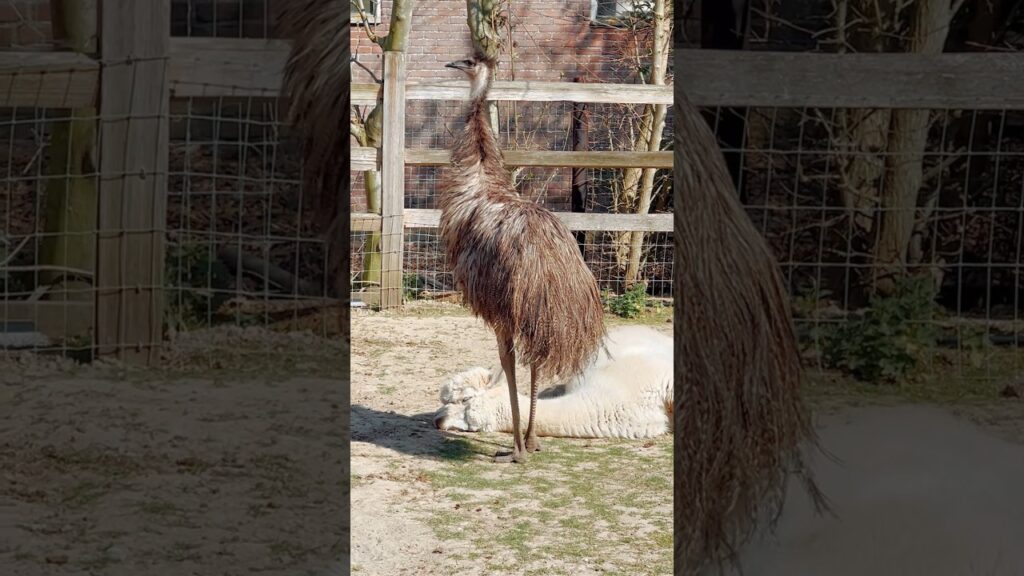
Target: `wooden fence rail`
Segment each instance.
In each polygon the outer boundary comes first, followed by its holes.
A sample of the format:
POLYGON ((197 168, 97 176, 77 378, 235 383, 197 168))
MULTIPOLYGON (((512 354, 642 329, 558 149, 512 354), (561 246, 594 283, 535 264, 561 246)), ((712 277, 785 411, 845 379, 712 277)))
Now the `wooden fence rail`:
MULTIPOLYGON (((1014 53, 906 54, 840 54, 697 50, 675 50, 674 67, 680 86, 698 106, 739 106, 973 109, 1024 109, 1024 59, 1014 53)), ((290 43, 280 40, 204 38, 170 38, 166 79, 173 97, 280 96, 281 76, 290 43)), ((0 107, 74 107, 94 105, 98 94, 100 63, 86 56, 69 52, 34 50, 0 50, 0 107)), ((497 82, 491 96, 497 100, 602 102, 623 103, 672 103, 671 87, 541 82, 497 82)), ((468 88, 463 81, 407 82, 407 100, 467 98, 468 88)), ((374 104, 382 91, 379 84, 353 84, 352 104, 374 104)))
MULTIPOLYGON (((353 84, 351 96, 354 105, 383 105, 384 140, 381 149, 361 147, 353 149, 351 170, 380 170, 382 175, 381 214, 352 214, 352 231, 380 233, 381 265, 379 296, 371 296, 383 309, 400 306, 403 298, 403 265, 401 254, 405 228, 438 228, 440 214, 438 210, 404 209, 404 170, 406 166, 442 166, 450 164, 450 151, 441 149, 404 149, 405 111, 408 100, 467 100, 470 86, 467 81, 441 81, 423 82, 407 81, 403 54, 387 52, 384 56, 384 84, 353 84)), ((491 92, 492 100, 543 101, 563 101, 630 104, 672 104, 672 86, 655 86, 542 82, 506 82, 496 81, 491 92)), ((506 164, 513 166, 596 168, 673 168, 672 152, 508 150, 504 152, 506 164)), ((557 213, 573 231, 624 231, 669 232, 673 229, 671 214, 607 214, 557 213)))
MULTIPOLYGON (((114 199, 132 189, 131 217, 117 225, 146 232, 152 243, 144 243, 133 259, 152 253, 149 265, 137 269, 136 296, 121 295, 116 305, 101 304, 95 332, 111 345, 111 353, 132 358, 153 358, 158 332, 149 321, 143 333, 106 332, 128 312, 158 319, 159 294, 150 281, 164 263, 158 240, 166 216, 160 175, 166 173, 166 142, 153 149, 153 139, 166 139, 166 98, 211 97, 280 97, 281 76, 289 51, 288 41, 209 38, 168 38, 166 18, 146 19, 130 0, 107 0, 102 3, 104 28, 121 34, 144 25, 152 29, 123 47, 128 62, 119 73, 107 70, 117 54, 107 51, 104 64, 86 55, 54 50, 0 50, 0 107, 39 108, 101 107, 101 112, 124 115, 117 110, 145 110, 150 126, 138 125, 124 134, 115 117, 106 121, 106 138, 138 153, 111 164, 112 146, 102 146, 100 164, 126 176, 101 184, 100 201, 113 207, 114 199), (130 71, 150 83, 141 93, 120 101, 113 91, 140 90, 138 79, 130 87, 116 76, 130 71), (156 97, 154 86, 167 92, 156 97), (144 54, 152 64, 135 59, 144 54)), ((832 107, 966 109, 1024 109, 1024 60, 1017 54, 982 53, 929 55, 907 54, 824 54, 739 51, 677 50, 673 58, 677 79, 694 103, 704 106, 832 107)), ((601 102, 643 104, 672 102, 672 87, 536 82, 495 82, 493 100, 601 102)), ((415 82, 402 80, 389 88, 375 84, 352 85, 352 104, 369 105, 383 99, 390 110, 388 125, 401 118, 406 100, 465 100, 469 89, 462 81, 415 82)), ((507 151, 509 165, 597 167, 671 167, 671 153, 507 151)), ((374 150, 355 148, 352 169, 383 168, 386 190, 401 190, 401 171, 395 165, 438 166, 448 162, 446 150, 404 149, 404 137, 396 131, 388 135, 384 159, 374 150)), ((384 215, 353 214, 353 229, 387 232, 382 237, 399 236, 406 227, 436 227, 437 211, 403 209, 397 193, 386 198, 384 215)), ((664 215, 572 214, 559 214, 573 229, 671 231, 671 217, 664 215)), ((97 282, 114 282, 114 273, 130 265, 126 235, 107 237, 113 244, 99 252, 97 282)), ((387 262, 401 262, 401 242, 385 245, 387 262)), ((389 269, 389 290, 400 294, 401 274, 389 269)), ((169 10, 167 0, 159 0, 148 9, 169 10)), ((392 68, 402 66, 392 57, 392 68)))

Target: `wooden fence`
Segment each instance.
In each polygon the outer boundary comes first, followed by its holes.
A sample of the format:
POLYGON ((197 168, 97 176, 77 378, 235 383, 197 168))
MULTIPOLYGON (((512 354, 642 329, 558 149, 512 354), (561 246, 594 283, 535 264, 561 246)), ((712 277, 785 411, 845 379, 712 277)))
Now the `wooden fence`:
MULTIPOLYGON (((352 100, 354 105, 373 105, 382 99, 384 132, 381 148, 354 148, 352 154, 352 170, 380 169, 382 177, 381 213, 353 213, 352 231, 381 232, 381 282, 379 296, 370 294, 368 299, 377 300, 382 309, 401 306, 403 294, 403 256, 404 230, 410 228, 437 228, 440 215, 438 209, 405 209, 405 166, 437 166, 449 164, 449 151, 443 150, 405 148, 405 113, 408 100, 467 100, 470 93, 467 81, 449 81, 420 83, 407 80, 404 53, 390 52, 384 55, 384 84, 357 84, 352 87, 352 100)), ((567 101, 585 103, 656 104, 672 105, 672 86, 654 86, 537 82, 507 82, 497 81, 491 92, 492 100, 543 101, 567 101)), ((508 166, 575 167, 594 168, 671 168, 673 160, 671 151, 644 152, 574 151, 506 151, 505 160, 508 166)), ((557 213, 571 230, 672 232, 672 214, 615 214, 557 213)))
MULTIPOLYGON (((74 303, 0 302, 0 316, 7 320, 32 319, 41 327, 78 322, 94 328, 94 342, 100 352, 134 362, 153 362, 160 343, 163 299, 158 278, 164 262, 163 245, 166 217, 166 170, 168 159, 168 99, 196 97, 278 97, 289 43, 271 39, 171 38, 168 1, 104 0, 100 20, 102 58, 63 51, 0 51, 0 108, 71 108, 99 106, 101 130, 99 205, 104 208, 100 217, 94 305, 85 308, 74 303)), ((792 54, 739 51, 677 50, 674 59, 678 88, 685 89, 695 104, 709 106, 1024 109, 1024 58, 1017 54, 946 54, 931 56, 908 54, 792 54)), ((404 228, 437 226, 435 210, 402 210, 402 165, 444 165, 448 153, 438 150, 405 150, 402 117, 404 101, 422 99, 464 99, 469 95, 466 82, 401 82, 403 62, 400 55, 387 55, 387 85, 353 85, 352 102, 371 105, 383 89, 388 129, 382 159, 372 150, 355 148, 351 165, 355 171, 380 164, 384 171, 385 200, 382 214, 352 214, 352 230, 380 231, 399 240, 388 246, 388 303, 394 303, 401 295, 401 232, 404 228)), ((496 82, 494 99, 594 102, 672 103, 671 89, 662 87, 569 84, 538 82, 496 82)), ((670 153, 508 151, 509 165, 603 167, 671 167, 670 153)), ((561 213, 561 217, 575 230, 628 230, 671 231, 671 216, 561 213)))

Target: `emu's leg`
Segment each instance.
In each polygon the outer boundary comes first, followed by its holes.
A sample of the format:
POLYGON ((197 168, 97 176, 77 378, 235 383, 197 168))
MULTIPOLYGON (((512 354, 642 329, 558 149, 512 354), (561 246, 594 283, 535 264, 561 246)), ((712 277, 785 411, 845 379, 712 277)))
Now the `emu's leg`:
POLYGON ((511 405, 514 445, 511 453, 499 453, 494 457, 495 462, 503 463, 516 462, 525 462, 527 454, 523 444, 522 432, 520 426, 520 418, 515 369, 515 355, 512 339, 499 335, 498 342, 500 360, 508 385, 511 405))
POLYGON ((540 442, 537 438, 534 425, 539 386, 537 369, 531 365, 531 385, 530 402, 529 417, 525 441, 525 447, 527 452, 539 451, 541 448, 540 442))

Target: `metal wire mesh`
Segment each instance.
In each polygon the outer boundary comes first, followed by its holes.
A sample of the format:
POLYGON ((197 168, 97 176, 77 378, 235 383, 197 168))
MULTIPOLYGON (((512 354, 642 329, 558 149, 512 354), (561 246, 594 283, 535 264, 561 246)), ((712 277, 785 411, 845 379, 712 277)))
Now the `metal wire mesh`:
MULTIPOLYGON (((590 105, 586 117, 587 142, 574 144, 574 130, 581 127, 573 121, 574 104, 566 102, 498 102, 499 141, 506 150, 611 150, 630 149, 630 128, 634 131, 643 107, 624 105, 590 105)), ((621 197, 623 169, 588 169, 575 171, 571 168, 518 167, 512 169, 519 193, 556 212, 573 210, 573 182, 583 193, 576 211, 595 213, 632 212, 631 200, 621 197)), ((410 228, 405 231, 403 250, 403 270, 406 299, 443 296, 455 292, 455 286, 435 228, 410 228)), ((460 102, 413 101, 407 106, 406 143, 408 148, 448 149, 454 144, 464 123, 465 104, 460 102)), ((612 293, 623 292, 628 253, 629 233, 595 231, 577 234, 579 245, 602 290, 612 293)), ((654 233, 646 236, 640 260, 639 279, 647 283, 649 295, 671 299, 673 246, 670 233, 654 233)), ((405 208, 437 209, 437 194, 441 169, 433 166, 406 166, 405 208)), ((378 246, 374 245, 371 234, 361 232, 354 235, 352 258, 352 283, 354 298, 359 299, 359 293, 376 287, 378 278, 365 272, 377 266, 378 246)), ((658 171, 651 213, 671 211, 671 171, 658 171)), ((359 212, 368 210, 366 190, 361 174, 353 174, 352 211, 359 212)), ((665 141, 671 139, 670 118, 665 131, 665 141)))
POLYGON ((256 38, 274 38, 274 0, 172 0, 172 35, 184 37, 256 38))
POLYGON ((173 101, 168 208, 168 233, 171 243, 167 265, 169 292, 169 322, 186 329, 222 323, 267 325, 297 322, 304 307, 327 295, 324 247, 319 231, 314 228, 312 201, 303 195, 300 178, 301 164, 297 146, 283 137, 277 99, 257 98, 191 99, 173 101))
MULTIPOLYGON (((29 53, 0 70, 0 83, 11 106, 0 109, 0 137, 6 149, 0 156, 0 354, 15 350, 52 351, 89 357, 96 352, 97 299, 143 292, 159 295, 161 317, 152 320, 165 339, 215 326, 264 327, 283 332, 309 331, 321 336, 339 333, 335 304, 326 282, 325 245, 315 221, 315 201, 302 191, 299 145, 288 138, 278 98, 236 97, 172 98, 158 110, 139 110, 130 99, 127 112, 103 115, 82 92, 108 75, 146 65, 150 58, 91 59, 96 68, 73 62, 67 70, 56 68, 45 54, 29 53), (148 139, 167 138, 167 168, 137 172, 130 162, 148 154, 150 144, 127 143, 124 150, 104 153, 103 134, 115 134, 121 125, 128 133, 166 115, 167 127, 148 131, 148 139), (166 182, 166 207, 161 193, 156 194, 152 225, 104 228, 154 199, 127 194, 118 206, 104 206, 100 190, 111 190, 110 182, 140 182, 151 187, 166 182), (108 271, 154 268, 153 281, 135 282, 98 286, 97 243, 128 240, 120 260, 105 260, 108 271), (162 258, 144 251, 135 240, 163 244, 162 258)), ((270 5, 266 0, 208 1, 172 1, 171 31, 182 36, 269 37, 273 31, 270 5)), ((44 40, 50 42, 49 22, 39 19, 42 11, 25 9, 18 14, 37 17, 30 28, 45 29, 44 40)), ((142 309, 123 310, 117 322, 122 326, 139 321, 142 309)), ((132 90, 171 90, 173 83, 164 77, 157 86, 139 86, 132 75, 132 90)), ((31 3, 10 3, 20 9, 31 3)))
POLYGON ((1024 356, 1016 351, 1024 340, 1022 312, 1024 255, 1024 113, 1017 111, 938 110, 930 112, 925 149, 902 154, 892 151, 889 123, 893 110, 872 110, 751 108, 740 111, 722 108, 705 111, 721 138, 744 204, 776 254, 794 299, 799 330, 809 353, 823 369, 844 363, 843 354, 854 354, 864 363, 899 364, 906 359, 890 358, 895 349, 910 355, 922 354, 921 361, 930 371, 951 369, 967 380, 1005 382, 1024 367, 1024 356), (908 226, 902 247, 906 264, 894 272, 882 240, 903 222, 908 226), (893 176, 917 165, 921 180, 906 202, 892 199, 901 185, 893 176), (863 333, 881 326, 877 350, 850 350, 838 338, 866 338, 863 333), (741 133, 727 127, 742 114, 741 133), (913 349, 930 343, 939 349, 935 352, 913 349), (919 325, 922 332, 910 331, 909 325, 919 325))

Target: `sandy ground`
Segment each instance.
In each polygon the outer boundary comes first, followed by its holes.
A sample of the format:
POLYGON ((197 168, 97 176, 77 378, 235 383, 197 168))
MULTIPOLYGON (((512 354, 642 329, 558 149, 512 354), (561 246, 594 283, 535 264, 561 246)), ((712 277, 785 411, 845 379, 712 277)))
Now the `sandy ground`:
MULTIPOLYGON (((546 441, 545 450, 523 466, 490 463, 494 451, 510 443, 510 435, 442 433, 431 425, 441 383, 452 374, 476 366, 493 366, 497 361, 496 343, 490 329, 455 306, 410 304, 400 313, 357 312, 352 318, 352 561, 354 574, 390 575, 495 574, 665 574, 671 570, 671 439, 667 436, 658 443, 640 441, 611 443, 581 440, 546 441), (651 501, 626 503, 611 496, 589 494, 563 466, 580 451, 587 451, 582 466, 601 466, 600 457, 623 468, 588 476, 581 483, 630 484, 630 464, 639 476, 647 469, 657 487, 648 491, 651 501), (597 509, 593 525, 574 521, 568 510, 585 514, 597 509), (659 535, 656 545, 652 537, 630 542, 630 534, 659 535), (600 509, 631 505, 629 514, 600 509), (561 489, 565 489, 563 508, 555 502, 561 489), (445 457, 458 450, 466 451, 463 458, 445 457), (588 540, 576 546, 572 539, 588 540)), ((671 324, 663 323, 658 327, 671 334, 671 324)))
POLYGON ((31 575, 342 574, 343 546, 348 537, 338 519, 344 516, 343 382, 335 368, 340 345, 313 338, 234 330, 191 343, 202 355, 182 353, 175 357, 176 364, 196 363, 192 369, 158 372, 107 365, 80 367, 67 362, 35 357, 22 362, 8 358, 0 363, 0 571, 5 576, 31 575), (218 353, 208 347, 213 342, 228 343, 228 349, 218 353))
MULTIPOLYGON (((335 367, 341 345, 309 337, 235 330, 176 342, 170 370, 157 372, 45 359, 0 361, 0 575, 237 574, 342 574, 345 534, 338 519, 344 518, 344 385, 335 367)), ((442 434, 430 425, 441 381, 456 371, 493 364, 497 353, 489 330, 457 308, 408 306, 402 313, 356 313, 353 318, 352 401, 352 572, 371 575, 512 574, 669 574, 671 545, 671 441, 549 441, 527 466, 496 466, 489 462, 494 451, 508 446, 508 435, 442 434)), ((1017 546, 1024 522, 1024 401, 1009 399, 999 404, 952 409, 832 403, 819 417, 823 443, 841 462, 818 458, 819 477, 840 518, 815 518, 795 487, 777 534, 745 549, 746 575, 876 574, 996 575, 1024 573, 1024 549, 1017 546)))
MULTIPOLYGON (((816 400, 821 441, 835 459, 816 456, 815 464, 821 484, 839 517, 814 516, 803 493, 794 485, 777 534, 763 537, 742 551, 747 576, 943 575, 1024 575, 1024 548, 1019 546, 1024 521, 1024 401, 1010 400, 940 407, 909 405, 895 399, 849 397, 816 400)), ((457 311, 434 307, 394 314, 358 313, 353 319, 353 571, 357 574, 670 574, 670 564, 656 565, 659 555, 644 544, 614 547, 628 541, 627 533, 584 524, 572 537, 598 532, 607 549, 590 556, 562 548, 546 555, 532 546, 517 557, 507 523, 536 513, 524 497, 506 517, 485 514, 511 488, 465 482, 471 493, 493 491, 467 508, 471 519, 450 519, 462 513, 452 487, 473 467, 459 467, 442 457, 452 438, 431 428, 439 386, 447 375, 478 365, 491 366, 496 356, 492 335, 483 325, 457 311), (630 554, 642 558, 638 569, 601 561, 630 554)), ((633 443, 615 456, 622 459, 621 469, 594 476, 590 482, 615 484, 634 465, 636 454, 655 462, 671 453, 643 453, 644 447, 633 443)), ((665 531, 671 543, 668 525, 649 520, 670 512, 648 504, 635 529, 665 531)), ((484 468, 490 452, 509 443, 507 434, 491 437, 469 457, 484 468)), ((533 477, 558 477, 553 470, 566 451, 540 464, 532 460, 524 483, 533 477)), ((530 528, 537 539, 558 538, 558 530, 542 523, 530 528)), ((669 493, 652 487, 655 498, 670 503, 669 493)), ((510 474, 509 468, 492 467, 494 477, 510 474)))
POLYGON ((1017 402, 998 407, 951 410, 947 408, 916 406, 871 406, 840 409, 819 419, 821 443, 833 458, 817 455, 814 465, 821 487, 830 498, 835 516, 817 516, 801 487, 792 486, 775 535, 764 534, 741 554, 747 576, 858 576, 868 574, 883 576, 1012 576, 1024 574, 1024 443, 1024 404, 1017 402))

